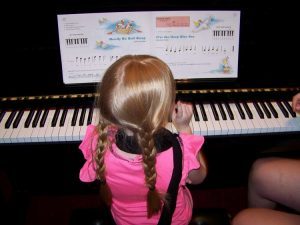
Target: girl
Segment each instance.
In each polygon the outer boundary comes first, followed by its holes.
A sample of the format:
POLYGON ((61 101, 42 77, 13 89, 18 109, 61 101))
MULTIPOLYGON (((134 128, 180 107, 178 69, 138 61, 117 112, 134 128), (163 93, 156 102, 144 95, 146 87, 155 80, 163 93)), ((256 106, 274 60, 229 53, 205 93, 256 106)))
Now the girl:
POLYGON ((192 200, 190 192, 185 186, 186 182, 193 184, 200 184, 206 176, 206 166, 202 156, 199 152, 204 140, 203 136, 193 136, 189 124, 192 114, 192 106, 179 102, 175 105, 175 82, 170 69, 167 64, 155 57, 147 55, 127 55, 119 59, 109 67, 103 77, 98 89, 99 96, 96 100, 96 107, 99 111, 100 117, 97 126, 89 125, 85 137, 80 146, 86 160, 87 160, 80 172, 80 179, 85 182, 89 182, 99 179, 101 184, 100 191, 102 198, 111 208, 111 212, 117 225, 139 224, 148 225, 161 224, 184 225, 190 222, 192 214, 192 200), (171 118, 180 135, 173 134, 165 128, 171 118))

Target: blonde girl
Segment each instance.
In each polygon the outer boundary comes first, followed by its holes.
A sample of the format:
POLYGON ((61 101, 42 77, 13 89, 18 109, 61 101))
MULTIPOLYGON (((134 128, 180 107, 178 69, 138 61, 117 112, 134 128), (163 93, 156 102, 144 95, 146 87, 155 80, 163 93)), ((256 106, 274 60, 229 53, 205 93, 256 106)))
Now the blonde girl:
POLYGON ((99 123, 88 127, 85 137, 80 146, 86 161, 80 172, 80 179, 85 182, 90 182, 96 179, 100 180, 100 191, 102 197, 111 210, 114 219, 117 225, 142 224, 166 224, 181 225, 188 224, 191 218, 192 210, 192 199, 189 191, 185 186, 186 182, 193 183, 201 183, 206 175, 206 166, 200 153, 200 149, 204 141, 203 137, 192 135, 189 125, 192 114, 192 105, 180 102, 175 105, 175 82, 171 70, 161 59, 148 55, 127 55, 119 59, 107 69, 98 88, 99 98, 96 99, 96 110, 99 110, 99 123), (173 134, 166 128, 171 118, 179 134, 173 134))

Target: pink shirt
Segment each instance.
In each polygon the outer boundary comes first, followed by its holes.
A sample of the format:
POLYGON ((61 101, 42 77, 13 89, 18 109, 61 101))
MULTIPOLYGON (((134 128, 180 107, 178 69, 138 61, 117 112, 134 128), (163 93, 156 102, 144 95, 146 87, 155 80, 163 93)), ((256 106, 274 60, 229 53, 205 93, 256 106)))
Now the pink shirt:
MULTIPOLYGON (((135 155, 131 158, 124 156, 113 142, 111 148, 105 153, 106 181, 113 194, 111 212, 117 225, 135 225, 139 224, 148 225, 157 225, 160 215, 155 215, 148 219, 147 216, 147 209, 146 196, 148 189, 145 184, 145 179, 141 155, 135 155)), ((187 225, 191 219, 193 203, 191 195, 189 191, 185 186, 187 177, 190 170, 199 168, 200 166, 196 156, 204 142, 203 136, 199 136, 179 133, 182 142, 183 160, 183 170, 177 197, 176 208, 172 218, 172 225, 187 225)), ((86 134, 84 139, 79 147, 85 157, 86 161, 80 171, 80 180, 84 182, 91 182, 96 179, 95 166, 93 165, 92 152, 96 148, 97 140, 97 136, 94 125, 90 125, 87 129, 86 134)), ((157 172, 157 178, 156 189, 163 193, 166 193, 171 177, 173 169, 173 151, 171 147, 170 149, 157 154, 156 168, 157 172)))

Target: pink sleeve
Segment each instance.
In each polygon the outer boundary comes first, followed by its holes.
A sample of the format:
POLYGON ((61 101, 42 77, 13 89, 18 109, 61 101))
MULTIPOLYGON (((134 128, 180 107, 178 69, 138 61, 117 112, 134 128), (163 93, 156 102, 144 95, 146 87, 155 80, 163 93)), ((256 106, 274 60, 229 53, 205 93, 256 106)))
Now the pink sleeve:
POLYGON ((197 158, 197 155, 201 148, 204 142, 204 137, 199 135, 195 135, 183 133, 180 133, 179 135, 181 139, 183 147, 183 172, 182 181, 186 182, 185 181, 188 175, 188 172, 191 170, 200 168, 200 164, 197 158))
POLYGON ((81 181, 86 182, 91 182, 95 180, 96 179, 96 175, 95 166, 93 160, 93 152, 96 148, 97 144, 98 135, 96 132, 95 126, 90 124, 87 128, 85 136, 82 142, 79 147, 80 151, 81 150, 86 161, 80 171, 79 177, 81 181))

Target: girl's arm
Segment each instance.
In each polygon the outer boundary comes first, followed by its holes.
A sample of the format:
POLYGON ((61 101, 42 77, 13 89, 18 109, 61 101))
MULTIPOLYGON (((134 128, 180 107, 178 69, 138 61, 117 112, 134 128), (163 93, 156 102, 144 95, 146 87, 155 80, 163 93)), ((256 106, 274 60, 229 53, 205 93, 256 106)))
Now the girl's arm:
MULTIPOLYGON (((176 105, 173 111, 172 116, 172 121, 178 132, 182 132, 190 134, 192 134, 192 131, 189 125, 193 112, 191 104, 183 103, 179 101, 176 105)), ((187 181, 185 182, 192 184, 198 184, 202 183, 205 178, 207 174, 207 164, 202 152, 199 152, 198 157, 197 157, 200 163, 200 167, 199 169, 191 170, 188 175, 187 181)))
POLYGON ((199 169, 191 170, 188 175, 186 182, 190 184, 199 184, 203 182, 207 175, 207 164, 204 156, 202 152, 199 152, 198 157, 198 159, 200 163, 200 167, 199 169))

